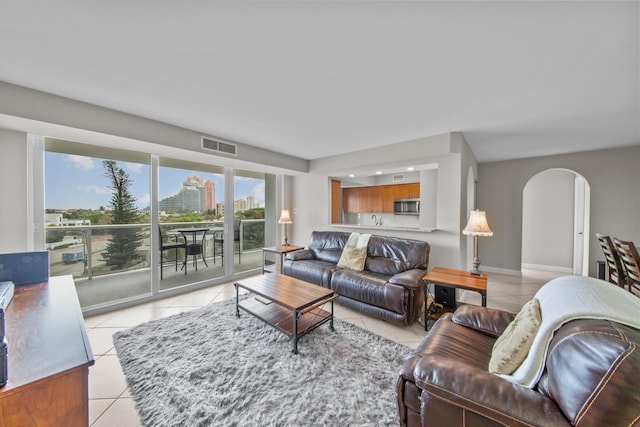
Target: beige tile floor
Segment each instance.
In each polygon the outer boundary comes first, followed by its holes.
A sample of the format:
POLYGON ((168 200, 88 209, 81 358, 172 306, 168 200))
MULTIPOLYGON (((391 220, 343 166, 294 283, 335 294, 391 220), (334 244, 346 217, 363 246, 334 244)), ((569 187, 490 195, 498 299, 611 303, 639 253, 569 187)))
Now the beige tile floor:
MULTIPOLYGON (((134 401, 127 388, 126 382, 113 346, 112 335, 116 331, 129 328, 146 321, 166 317, 177 313, 194 309, 235 296, 233 284, 228 283, 157 301, 92 317, 88 317, 85 322, 95 359, 95 365, 90 368, 89 381, 89 403, 90 425, 96 427, 109 426, 128 427, 141 425, 134 401)), ((560 274, 538 271, 525 271, 522 277, 516 277, 489 273, 487 306, 517 312, 525 302, 533 296, 540 286, 560 274)), ((397 327, 336 304, 335 309, 336 317, 383 336, 414 348, 426 334, 423 327, 419 322, 405 328, 397 327)), ((480 304, 480 295, 466 291, 460 298, 464 302, 480 304)))

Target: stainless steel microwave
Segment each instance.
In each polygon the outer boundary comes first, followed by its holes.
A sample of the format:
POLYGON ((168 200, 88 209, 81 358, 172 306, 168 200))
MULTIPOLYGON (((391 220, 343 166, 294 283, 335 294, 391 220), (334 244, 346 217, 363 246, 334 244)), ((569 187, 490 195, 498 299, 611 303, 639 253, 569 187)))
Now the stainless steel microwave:
POLYGON ((420 199, 399 199, 394 201, 394 214, 403 215, 419 215, 420 211, 420 199))

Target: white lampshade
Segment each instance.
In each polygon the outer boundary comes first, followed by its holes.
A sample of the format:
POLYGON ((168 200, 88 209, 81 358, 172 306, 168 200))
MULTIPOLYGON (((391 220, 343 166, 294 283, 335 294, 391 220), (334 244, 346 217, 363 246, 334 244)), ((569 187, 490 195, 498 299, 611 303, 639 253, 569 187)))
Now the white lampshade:
POLYGON ((279 224, 292 224, 292 221, 290 215, 289 210, 284 209, 281 211, 281 215, 278 221, 279 224))
POLYGON ((479 236, 493 236, 493 233, 488 224, 485 211, 475 210, 471 211, 468 223, 464 230, 462 231, 464 235, 479 236))

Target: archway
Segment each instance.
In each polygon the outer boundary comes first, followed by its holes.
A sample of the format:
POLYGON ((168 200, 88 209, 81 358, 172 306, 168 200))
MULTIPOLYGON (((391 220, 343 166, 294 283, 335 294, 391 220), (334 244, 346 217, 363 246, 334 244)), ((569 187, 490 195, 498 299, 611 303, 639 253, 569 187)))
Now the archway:
POLYGON ((522 269, 528 268, 560 272, 569 274, 588 275, 589 240, 585 238, 589 233, 590 186, 583 176, 574 171, 566 169, 548 169, 537 174, 530 178, 523 190, 522 241, 522 269))

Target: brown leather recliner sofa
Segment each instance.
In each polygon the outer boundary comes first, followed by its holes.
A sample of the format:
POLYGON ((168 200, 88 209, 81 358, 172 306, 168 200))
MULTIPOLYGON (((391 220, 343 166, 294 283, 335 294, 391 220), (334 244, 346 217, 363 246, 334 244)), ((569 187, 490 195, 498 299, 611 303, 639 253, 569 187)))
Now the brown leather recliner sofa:
POLYGON ((337 264, 350 235, 349 232, 313 231, 307 249, 288 254, 282 267, 282 273, 302 280, 332 289, 339 294, 338 302, 344 305, 398 325, 408 325, 415 321, 422 309, 424 302, 424 291, 421 280, 427 271, 430 249, 428 242, 409 239, 372 235, 368 241, 365 265, 363 271, 339 268, 337 264))
POLYGON ((494 343, 513 318, 515 314, 493 309, 468 305, 460 307, 454 314, 446 313, 435 323, 428 334, 403 365, 397 384, 397 396, 400 424, 404 426, 611 426, 640 426, 640 330, 606 320, 574 320, 566 323, 556 331, 550 344, 542 377, 533 388, 526 388, 487 371, 494 343))

